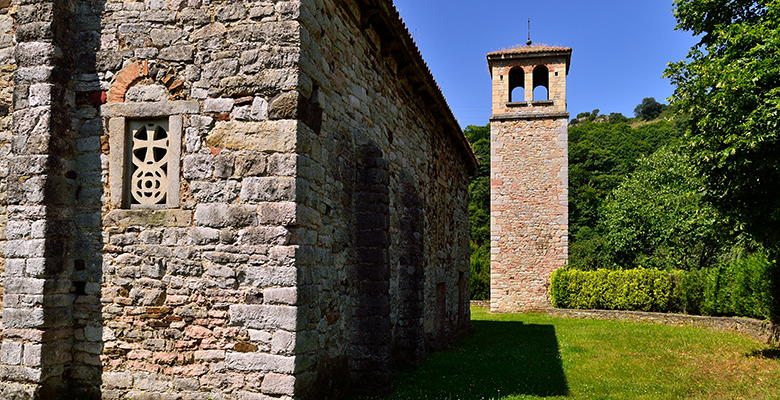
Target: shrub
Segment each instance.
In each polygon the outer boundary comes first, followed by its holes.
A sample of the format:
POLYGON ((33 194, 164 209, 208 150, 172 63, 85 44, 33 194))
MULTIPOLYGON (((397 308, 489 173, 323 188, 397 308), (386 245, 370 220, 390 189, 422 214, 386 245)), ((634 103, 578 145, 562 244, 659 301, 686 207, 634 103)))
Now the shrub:
POLYGON ((678 310, 680 302, 678 289, 681 272, 677 271, 666 271, 642 268, 627 270, 611 270, 601 269, 593 271, 586 271, 566 269, 557 271, 551 277, 551 297, 554 306, 566 308, 630 310, 668 312, 678 310))
POLYGON ((770 319, 772 307, 771 273, 775 265, 764 251, 759 251, 751 254, 739 254, 715 268, 704 269, 691 272, 691 276, 687 281, 688 286, 685 291, 691 294, 691 303, 698 307, 690 307, 698 313, 705 315, 726 316, 742 316, 763 319, 770 319))
POLYGON ((488 300, 490 287, 490 246, 487 244, 480 246, 475 246, 472 241, 471 247, 470 266, 470 288, 472 300, 488 300))
POLYGON ((773 311, 774 291, 770 277, 778 272, 778 266, 765 251, 737 254, 717 267, 690 271, 646 269, 612 270, 601 269, 593 271, 564 269, 553 272, 550 293, 553 306, 563 308, 627 310, 642 311, 673 312, 717 316, 738 316, 762 319, 776 319, 777 310, 773 311))

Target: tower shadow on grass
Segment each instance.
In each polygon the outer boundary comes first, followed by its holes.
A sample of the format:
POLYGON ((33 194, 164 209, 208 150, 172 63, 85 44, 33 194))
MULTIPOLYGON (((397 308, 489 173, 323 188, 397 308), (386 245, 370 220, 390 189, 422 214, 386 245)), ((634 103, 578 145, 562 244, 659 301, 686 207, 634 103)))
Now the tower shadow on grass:
POLYGON ((569 390, 563 368, 555 328, 551 325, 528 325, 520 322, 472 321, 473 333, 459 341, 447 351, 433 354, 417 369, 399 371, 395 378, 395 391, 382 400, 410 399, 429 400, 449 399, 468 400, 498 399, 508 396, 528 395, 541 397, 568 396, 569 390))

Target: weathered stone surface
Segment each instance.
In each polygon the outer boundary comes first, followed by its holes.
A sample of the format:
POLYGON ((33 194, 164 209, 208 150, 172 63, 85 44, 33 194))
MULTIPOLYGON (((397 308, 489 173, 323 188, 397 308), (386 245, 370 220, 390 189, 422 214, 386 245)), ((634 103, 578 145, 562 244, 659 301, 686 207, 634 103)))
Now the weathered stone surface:
POLYGON ((164 101, 139 103, 112 103, 103 105, 101 109, 101 114, 105 117, 121 117, 134 118, 154 116, 162 116, 184 114, 197 114, 200 110, 200 106, 198 102, 192 101, 169 101, 164 101))
POLYGON ((228 352, 225 359, 226 368, 241 371, 254 371, 273 372, 281 374, 291 374, 295 372, 295 368, 294 357, 290 357, 274 355, 262 353, 240 353, 228 352))
POLYGON ((229 309, 229 313, 231 324, 238 325, 253 329, 283 329, 293 331, 296 329, 296 308, 287 306, 275 305, 232 305, 229 309))
POLYGON ((295 131, 297 123, 293 121, 240 122, 236 121, 217 122, 215 127, 206 138, 206 144, 211 147, 221 148, 233 150, 243 150, 273 152, 295 152, 296 138, 295 131))
POLYGON ((263 380, 262 389, 264 393, 272 394, 287 395, 291 396, 295 394, 295 377, 293 376, 271 373, 265 376, 263 380))
POLYGON ((268 177, 264 178, 246 178, 243 182, 240 195, 241 199, 247 202, 267 202, 290 201, 295 200, 296 183, 294 178, 284 177, 268 177))
POLYGON ((191 226, 193 213, 188 210, 173 210, 114 210, 106 214, 103 222, 105 226, 124 227, 138 226, 145 227, 155 226, 178 227, 191 226))

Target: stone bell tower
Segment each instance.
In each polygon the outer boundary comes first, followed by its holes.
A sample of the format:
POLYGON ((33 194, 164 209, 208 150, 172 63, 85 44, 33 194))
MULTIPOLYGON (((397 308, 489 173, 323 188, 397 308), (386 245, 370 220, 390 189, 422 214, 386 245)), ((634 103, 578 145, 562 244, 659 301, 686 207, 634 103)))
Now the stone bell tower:
POLYGON ((548 291, 550 274, 568 262, 568 117, 566 98, 566 79, 573 49, 564 47, 526 46, 489 53, 487 57, 492 79, 491 158, 491 312, 518 312, 550 308, 548 291))

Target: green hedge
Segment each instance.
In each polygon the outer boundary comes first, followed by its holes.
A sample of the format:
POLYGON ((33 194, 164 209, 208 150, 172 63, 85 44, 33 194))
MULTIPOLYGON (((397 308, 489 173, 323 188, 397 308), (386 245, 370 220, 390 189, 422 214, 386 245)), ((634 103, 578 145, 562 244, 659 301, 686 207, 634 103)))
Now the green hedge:
POLYGON ((676 270, 670 271, 653 269, 603 270, 588 271, 569 269, 558 270, 552 275, 550 293, 553 305, 560 308, 625 310, 684 313, 717 316, 738 316, 777 320, 777 311, 773 312, 773 286, 771 277, 777 270, 776 264, 768 259, 765 253, 757 253, 718 267, 689 271, 676 270))
POLYGON ((671 272, 649 269, 612 270, 601 269, 593 271, 571 270, 558 270, 551 277, 551 297, 554 306, 563 308, 628 310, 667 312, 678 310, 680 271, 671 272))

